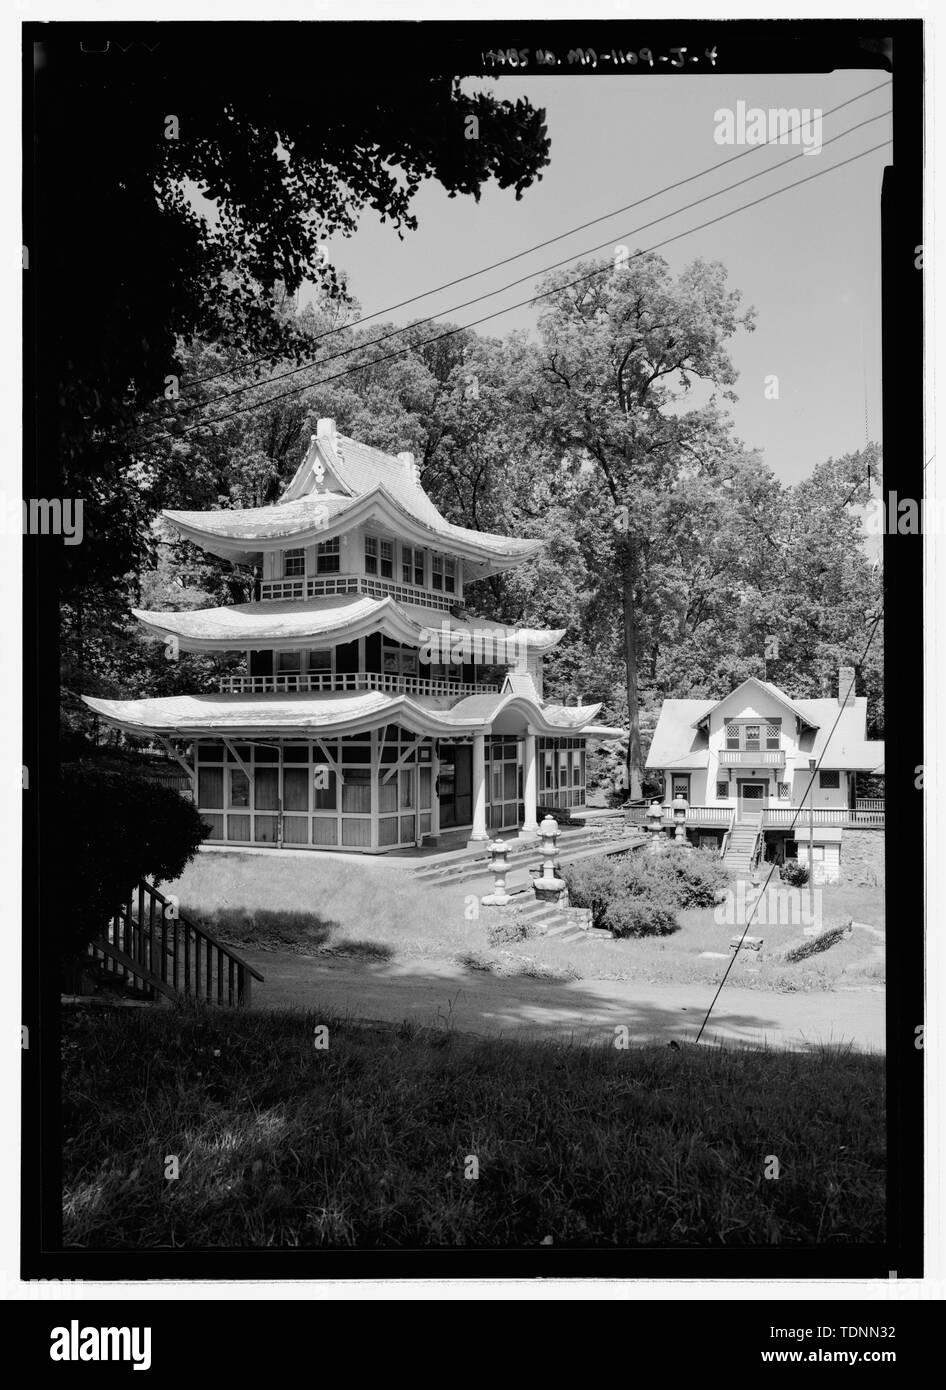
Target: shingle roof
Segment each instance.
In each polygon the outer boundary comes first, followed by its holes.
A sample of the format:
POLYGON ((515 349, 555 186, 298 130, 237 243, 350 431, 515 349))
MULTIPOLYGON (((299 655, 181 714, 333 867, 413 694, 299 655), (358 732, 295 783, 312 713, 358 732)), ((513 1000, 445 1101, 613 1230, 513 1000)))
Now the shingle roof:
POLYGON ((206 609, 160 612, 132 609, 134 616, 154 632, 177 635, 186 648, 197 643, 197 649, 257 649, 279 643, 304 645, 307 640, 348 640, 349 628, 356 637, 380 630, 399 640, 423 645, 445 634, 444 641, 456 636, 521 646, 540 653, 549 650, 561 640, 565 630, 518 628, 474 618, 457 618, 429 608, 356 594, 346 594, 307 600, 266 601, 206 609))
POLYGON ((691 768, 707 767, 709 755, 705 736, 694 727, 719 703, 715 700, 665 699, 662 704, 656 728, 646 762, 648 768, 670 769, 676 766, 691 768))
POLYGON ((801 718, 807 718, 800 706, 805 702, 795 701, 772 683, 755 677, 749 677, 720 699, 710 702, 705 714, 698 716, 698 721, 706 717, 738 691, 748 684, 755 684, 766 691, 787 708, 801 718))
MULTIPOLYGON (((815 757, 825 769, 872 771, 883 772, 885 752, 883 741, 866 739, 867 699, 861 696, 842 708, 836 698, 790 700, 776 687, 758 681, 790 706, 808 727, 799 738, 799 753, 802 758, 815 757)), ((707 767, 709 757, 705 739, 696 728, 722 701, 668 699, 663 702, 646 764, 647 768, 662 769, 707 767)))
POLYGON ((536 555, 546 543, 541 539, 512 537, 458 526, 446 520, 400 459, 345 436, 335 435, 315 438, 304 461, 279 503, 257 508, 198 511, 164 511, 161 516, 215 553, 231 552, 246 559, 260 550, 264 542, 318 539, 317 531, 329 536, 349 511, 354 525, 364 517, 366 499, 377 498, 377 506, 390 510, 389 522, 415 522, 424 533, 422 542, 472 548, 489 570, 490 562, 518 562, 536 555), (314 455, 322 455, 339 486, 338 490, 315 491, 310 466, 314 455))
MULTIPOLYGON (((491 720, 512 701, 518 699, 526 719, 548 733, 566 729, 584 733, 575 722, 561 722, 555 705, 546 709, 520 697, 486 694, 466 697, 448 710, 438 709, 435 701, 420 697, 373 692, 356 693, 325 692, 312 694, 290 693, 255 695, 206 694, 119 700, 82 696, 88 707, 112 724, 137 735, 162 734, 166 736, 259 733, 315 735, 321 733, 366 730, 393 721, 424 734, 487 732, 491 720)), ((589 725, 601 705, 583 707, 584 718, 589 725)))

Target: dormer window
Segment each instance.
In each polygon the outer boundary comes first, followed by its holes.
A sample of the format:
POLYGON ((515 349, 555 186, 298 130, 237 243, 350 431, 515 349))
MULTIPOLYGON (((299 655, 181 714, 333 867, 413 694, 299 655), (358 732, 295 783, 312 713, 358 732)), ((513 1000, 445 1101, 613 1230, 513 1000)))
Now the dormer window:
POLYGON ((453 558, 434 553, 431 557, 431 585, 434 590, 449 593, 456 593, 456 562, 453 558))
POLYGON ((424 558, 423 549, 415 547, 402 546, 402 583, 423 588, 425 577, 424 558))
POLYGON ((332 539, 317 545, 317 574, 338 574, 340 569, 340 539, 336 537, 332 539))
POLYGON ((304 549, 292 549, 284 552, 284 578, 305 576, 305 554, 304 549))
POLYGON ((725 746, 727 750, 742 750, 756 752, 762 749, 777 750, 781 749, 781 718, 775 718, 762 721, 737 721, 727 720, 725 724, 725 746))

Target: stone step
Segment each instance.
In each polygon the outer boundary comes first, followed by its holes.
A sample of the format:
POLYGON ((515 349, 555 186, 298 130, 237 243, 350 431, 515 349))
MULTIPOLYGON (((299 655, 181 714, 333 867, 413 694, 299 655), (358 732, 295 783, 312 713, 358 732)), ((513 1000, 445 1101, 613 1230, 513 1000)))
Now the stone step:
MULTIPOLYGON (((459 852, 451 859, 415 869, 412 874, 413 879, 421 881, 432 881, 449 878, 455 882, 460 876, 467 877, 489 871, 491 858, 482 846, 459 852)), ((525 860, 536 855, 541 856, 541 840, 535 840, 522 844, 516 841, 508 841, 507 860, 510 866, 521 864, 525 860)), ((558 844, 560 853, 598 843, 603 837, 592 831, 576 831, 558 844)))
MULTIPOLYGON (((632 849, 643 843, 643 838, 623 837, 616 840, 606 840, 596 839, 591 842, 577 844, 573 841, 569 847, 560 847, 557 856, 560 864, 564 865, 595 857, 612 855, 632 849)), ((535 847, 510 859, 507 877, 507 891, 512 892, 518 887, 531 887, 532 874, 525 869, 541 872, 542 864, 541 849, 535 847)), ((435 877, 424 877, 421 881, 435 887, 492 878, 488 857, 462 868, 455 868, 435 877)))

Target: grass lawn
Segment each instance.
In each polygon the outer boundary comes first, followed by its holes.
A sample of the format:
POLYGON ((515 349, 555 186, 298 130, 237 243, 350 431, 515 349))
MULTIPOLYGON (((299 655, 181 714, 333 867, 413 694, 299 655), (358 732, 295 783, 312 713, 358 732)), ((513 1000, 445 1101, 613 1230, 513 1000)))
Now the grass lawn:
MULTIPOLYGON (((574 960, 585 979, 637 979, 650 983, 712 983, 720 979, 730 960, 729 940, 742 934, 743 926, 718 925, 712 908, 695 908, 679 912, 680 931, 668 936, 610 941, 601 937, 571 945, 559 945, 554 937, 527 942, 528 948, 538 959, 557 969, 574 960)), ((789 924, 758 925, 753 921, 748 935, 763 938, 760 952, 742 949, 728 977, 730 982, 744 987, 782 991, 801 991, 883 987, 885 975, 883 938, 856 928, 850 938, 799 963, 789 963, 780 958, 786 950, 805 941, 802 926, 789 924)), ((827 886, 823 888, 822 911, 826 923, 848 917, 884 931, 884 897, 882 888, 827 886)))
MULTIPOLYGON (((469 884, 436 888, 417 883, 404 868, 379 861, 345 861, 340 857, 201 853, 168 890, 178 893, 182 908, 231 943, 255 949, 297 950, 306 953, 335 952, 371 960, 426 957, 460 960, 503 974, 527 974, 562 979, 640 980, 647 983, 715 983, 729 964, 729 940, 743 929, 716 923, 712 907, 680 912, 681 930, 669 936, 615 941, 594 937, 563 945, 557 938, 537 936, 516 943, 490 941, 490 932, 500 914, 480 906, 469 884)), ((793 965, 779 958, 784 950, 805 940, 801 925, 752 925, 750 934, 764 938, 762 952, 741 951, 728 979, 745 987, 780 991, 879 988, 884 979, 883 938, 861 930, 823 953, 793 965)), ((882 888, 828 886, 822 889, 825 921, 848 917, 884 930, 884 897, 882 888)))
POLYGON ((366 1027, 329 1021, 328 1049, 314 1047, 313 1028, 326 1017, 279 1011, 238 1013, 165 1008, 67 1012, 63 1030, 64 1240, 72 1248, 364 1247, 698 1246, 854 1244, 884 1240, 884 1060, 847 1051, 801 1053, 654 1047, 625 1050, 470 1039, 448 1031, 366 1027), (164 1176, 167 1155, 179 1159, 177 1179, 164 1176), (778 1180, 764 1176, 771 1155, 779 1160, 778 1180))

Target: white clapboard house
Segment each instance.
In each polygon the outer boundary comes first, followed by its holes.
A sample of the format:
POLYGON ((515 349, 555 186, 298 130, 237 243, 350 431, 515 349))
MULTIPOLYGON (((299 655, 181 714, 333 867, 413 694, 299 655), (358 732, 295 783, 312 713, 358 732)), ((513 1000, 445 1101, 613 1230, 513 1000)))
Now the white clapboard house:
MULTIPOLYGON (((815 880, 832 881, 838 879, 846 830, 884 828, 884 799, 858 797, 857 776, 884 773, 884 743, 866 738, 867 698, 854 695, 854 668, 840 668, 837 694, 830 698, 809 699, 790 696, 770 682, 753 678, 717 699, 668 699, 663 702, 646 765, 663 776, 664 823, 669 826, 686 801, 686 834, 691 843, 720 849, 732 867, 743 868, 758 858, 813 860, 815 880)), ((646 812, 639 807, 633 814, 643 823, 646 812)))

